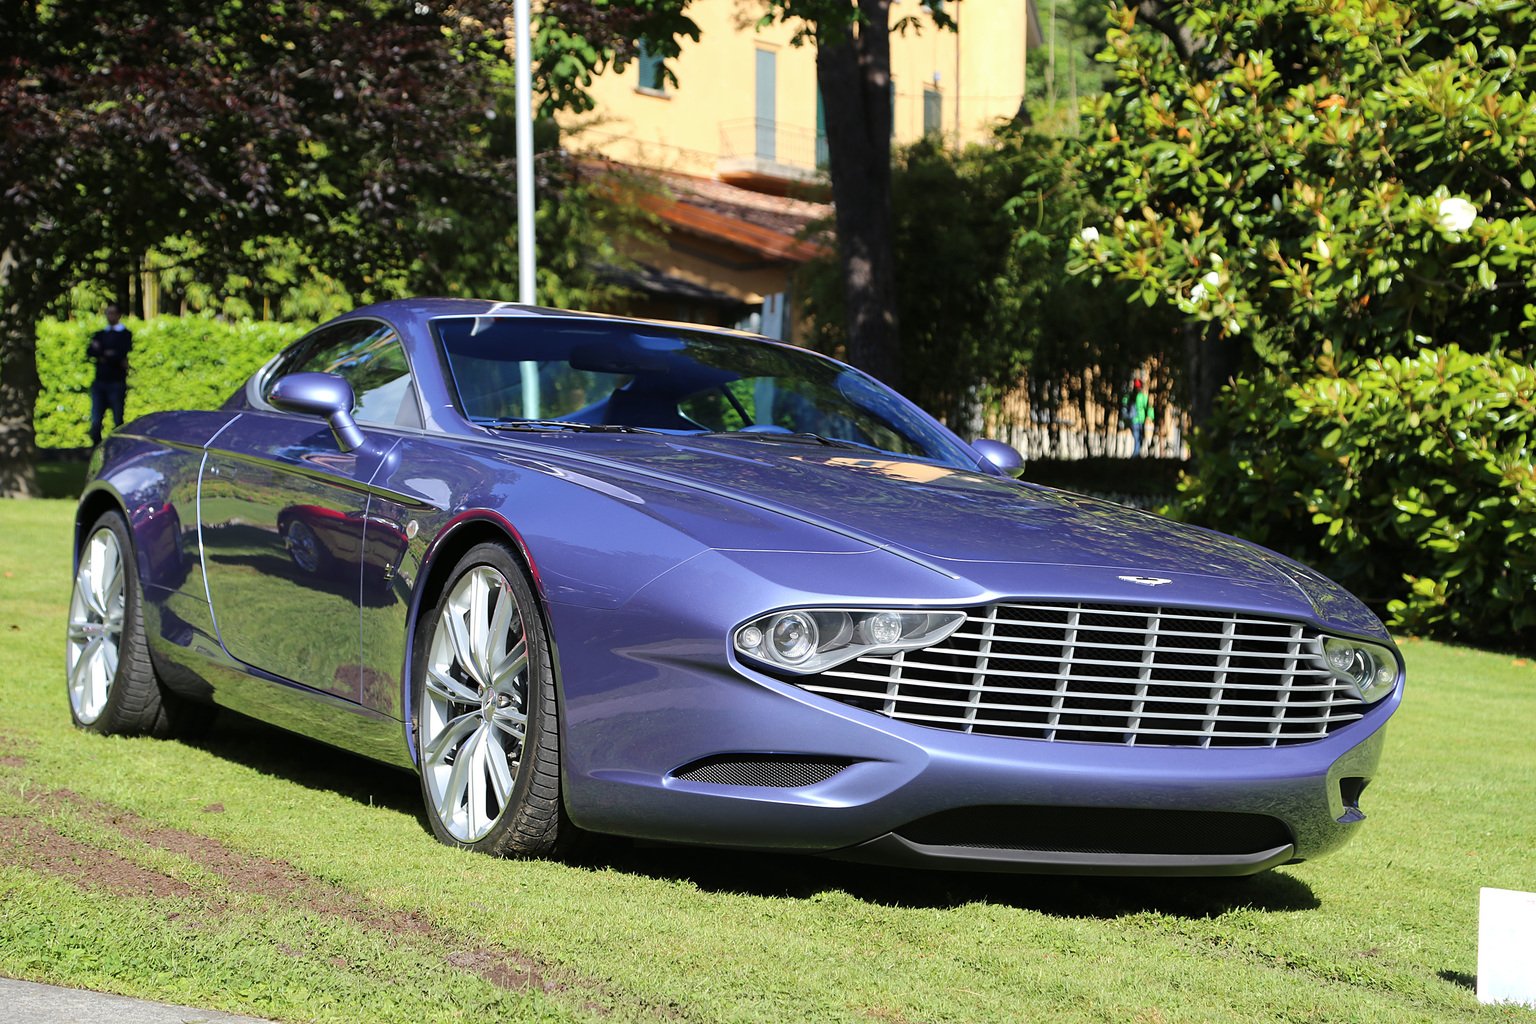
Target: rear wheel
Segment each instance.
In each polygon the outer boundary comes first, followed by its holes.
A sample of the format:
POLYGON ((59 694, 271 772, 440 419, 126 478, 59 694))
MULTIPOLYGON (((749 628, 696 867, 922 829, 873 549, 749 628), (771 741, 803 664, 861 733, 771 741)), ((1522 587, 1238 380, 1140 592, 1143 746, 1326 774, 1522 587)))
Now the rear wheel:
POLYGON ((496 855, 548 856, 567 852, 577 831, 564 817, 559 788, 559 740, 555 692, 550 649, 535 597, 521 568, 504 545, 483 543, 467 552, 455 567, 448 586, 418 633, 413 690, 416 716, 416 740, 425 802, 434 833, 447 844, 496 855))
POLYGON ((89 531, 80 555, 69 611, 66 644, 66 683, 73 721, 79 727, 104 734, 171 736, 199 733, 211 722, 216 709, 188 701, 164 690, 155 674, 142 621, 142 594, 128 526, 121 515, 113 510, 99 517, 89 531))

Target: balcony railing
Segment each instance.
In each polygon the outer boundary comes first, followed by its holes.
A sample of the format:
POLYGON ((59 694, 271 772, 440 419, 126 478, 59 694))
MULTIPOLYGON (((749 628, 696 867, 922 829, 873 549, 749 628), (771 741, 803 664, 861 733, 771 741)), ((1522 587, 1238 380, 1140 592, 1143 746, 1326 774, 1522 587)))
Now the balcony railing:
POLYGON ((750 173, 809 180, 827 167, 826 138, 801 127, 761 118, 739 118, 720 122, 720 169, 722 173, 750 173))

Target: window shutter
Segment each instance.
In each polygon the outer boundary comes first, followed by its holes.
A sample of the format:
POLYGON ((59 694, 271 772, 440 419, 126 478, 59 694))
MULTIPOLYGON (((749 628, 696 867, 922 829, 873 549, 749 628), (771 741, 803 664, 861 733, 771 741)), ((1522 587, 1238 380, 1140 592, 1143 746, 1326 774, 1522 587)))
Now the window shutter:
POLYGON ((829 166, 830 160, 827 139, 824 103, 821 91, 818 86, 816 94, 815 151, 816 168, 823 169, 829 166))
POLYGON ((652 53, 648 44, 643 40, 639 44, 639 87, 645 89, 656 91, 665 91, 665 84, 662 58, 652 53))
POLYGON ((925 88, 923 94, 923 131, 925 135, 942 131, 942 95, 936 90, 929 88, 925 88))
POLYGON ((756 130, 756 157, 770 162, 776 159, 776 55, 772 50, 757 49, 756 54, 756 99, 755 108, 756 130))

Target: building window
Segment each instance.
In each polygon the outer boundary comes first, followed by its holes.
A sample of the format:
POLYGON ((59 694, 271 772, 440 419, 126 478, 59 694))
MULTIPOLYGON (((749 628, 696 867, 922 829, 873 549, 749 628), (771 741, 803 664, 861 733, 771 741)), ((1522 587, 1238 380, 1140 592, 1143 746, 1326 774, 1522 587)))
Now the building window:
POLYGON ((664 62, 661 57, 652 53, 649 44, 642 39, 638 45, 639 84, 637 90, 648 94, 663 95, 667 93, 664 62))
POLYGON ((924 135, 942 132, 942 95, 938 90, 925 87, 923 93, 923 131, 924 135))
POLYGON ((755 105, 756 134, 755 148, 757 158, 773 162, 776 158, 776 52, 757 48, 755 71, 756 100, 755 105))

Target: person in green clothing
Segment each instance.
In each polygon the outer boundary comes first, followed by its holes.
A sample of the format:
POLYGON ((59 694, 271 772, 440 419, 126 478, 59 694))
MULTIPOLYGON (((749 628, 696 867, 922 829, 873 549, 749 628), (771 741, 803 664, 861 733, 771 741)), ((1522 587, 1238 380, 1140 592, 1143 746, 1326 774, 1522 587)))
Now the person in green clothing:
POLYGON ((1130 427, 1133 437, 1133 457, 1139 456, 1142 450, 1145 430, 1152 417, 1153 411, 1142 380, 1139 376, 1133 380, 1131 393, 1122 400, 1122 420, 1130 427))

